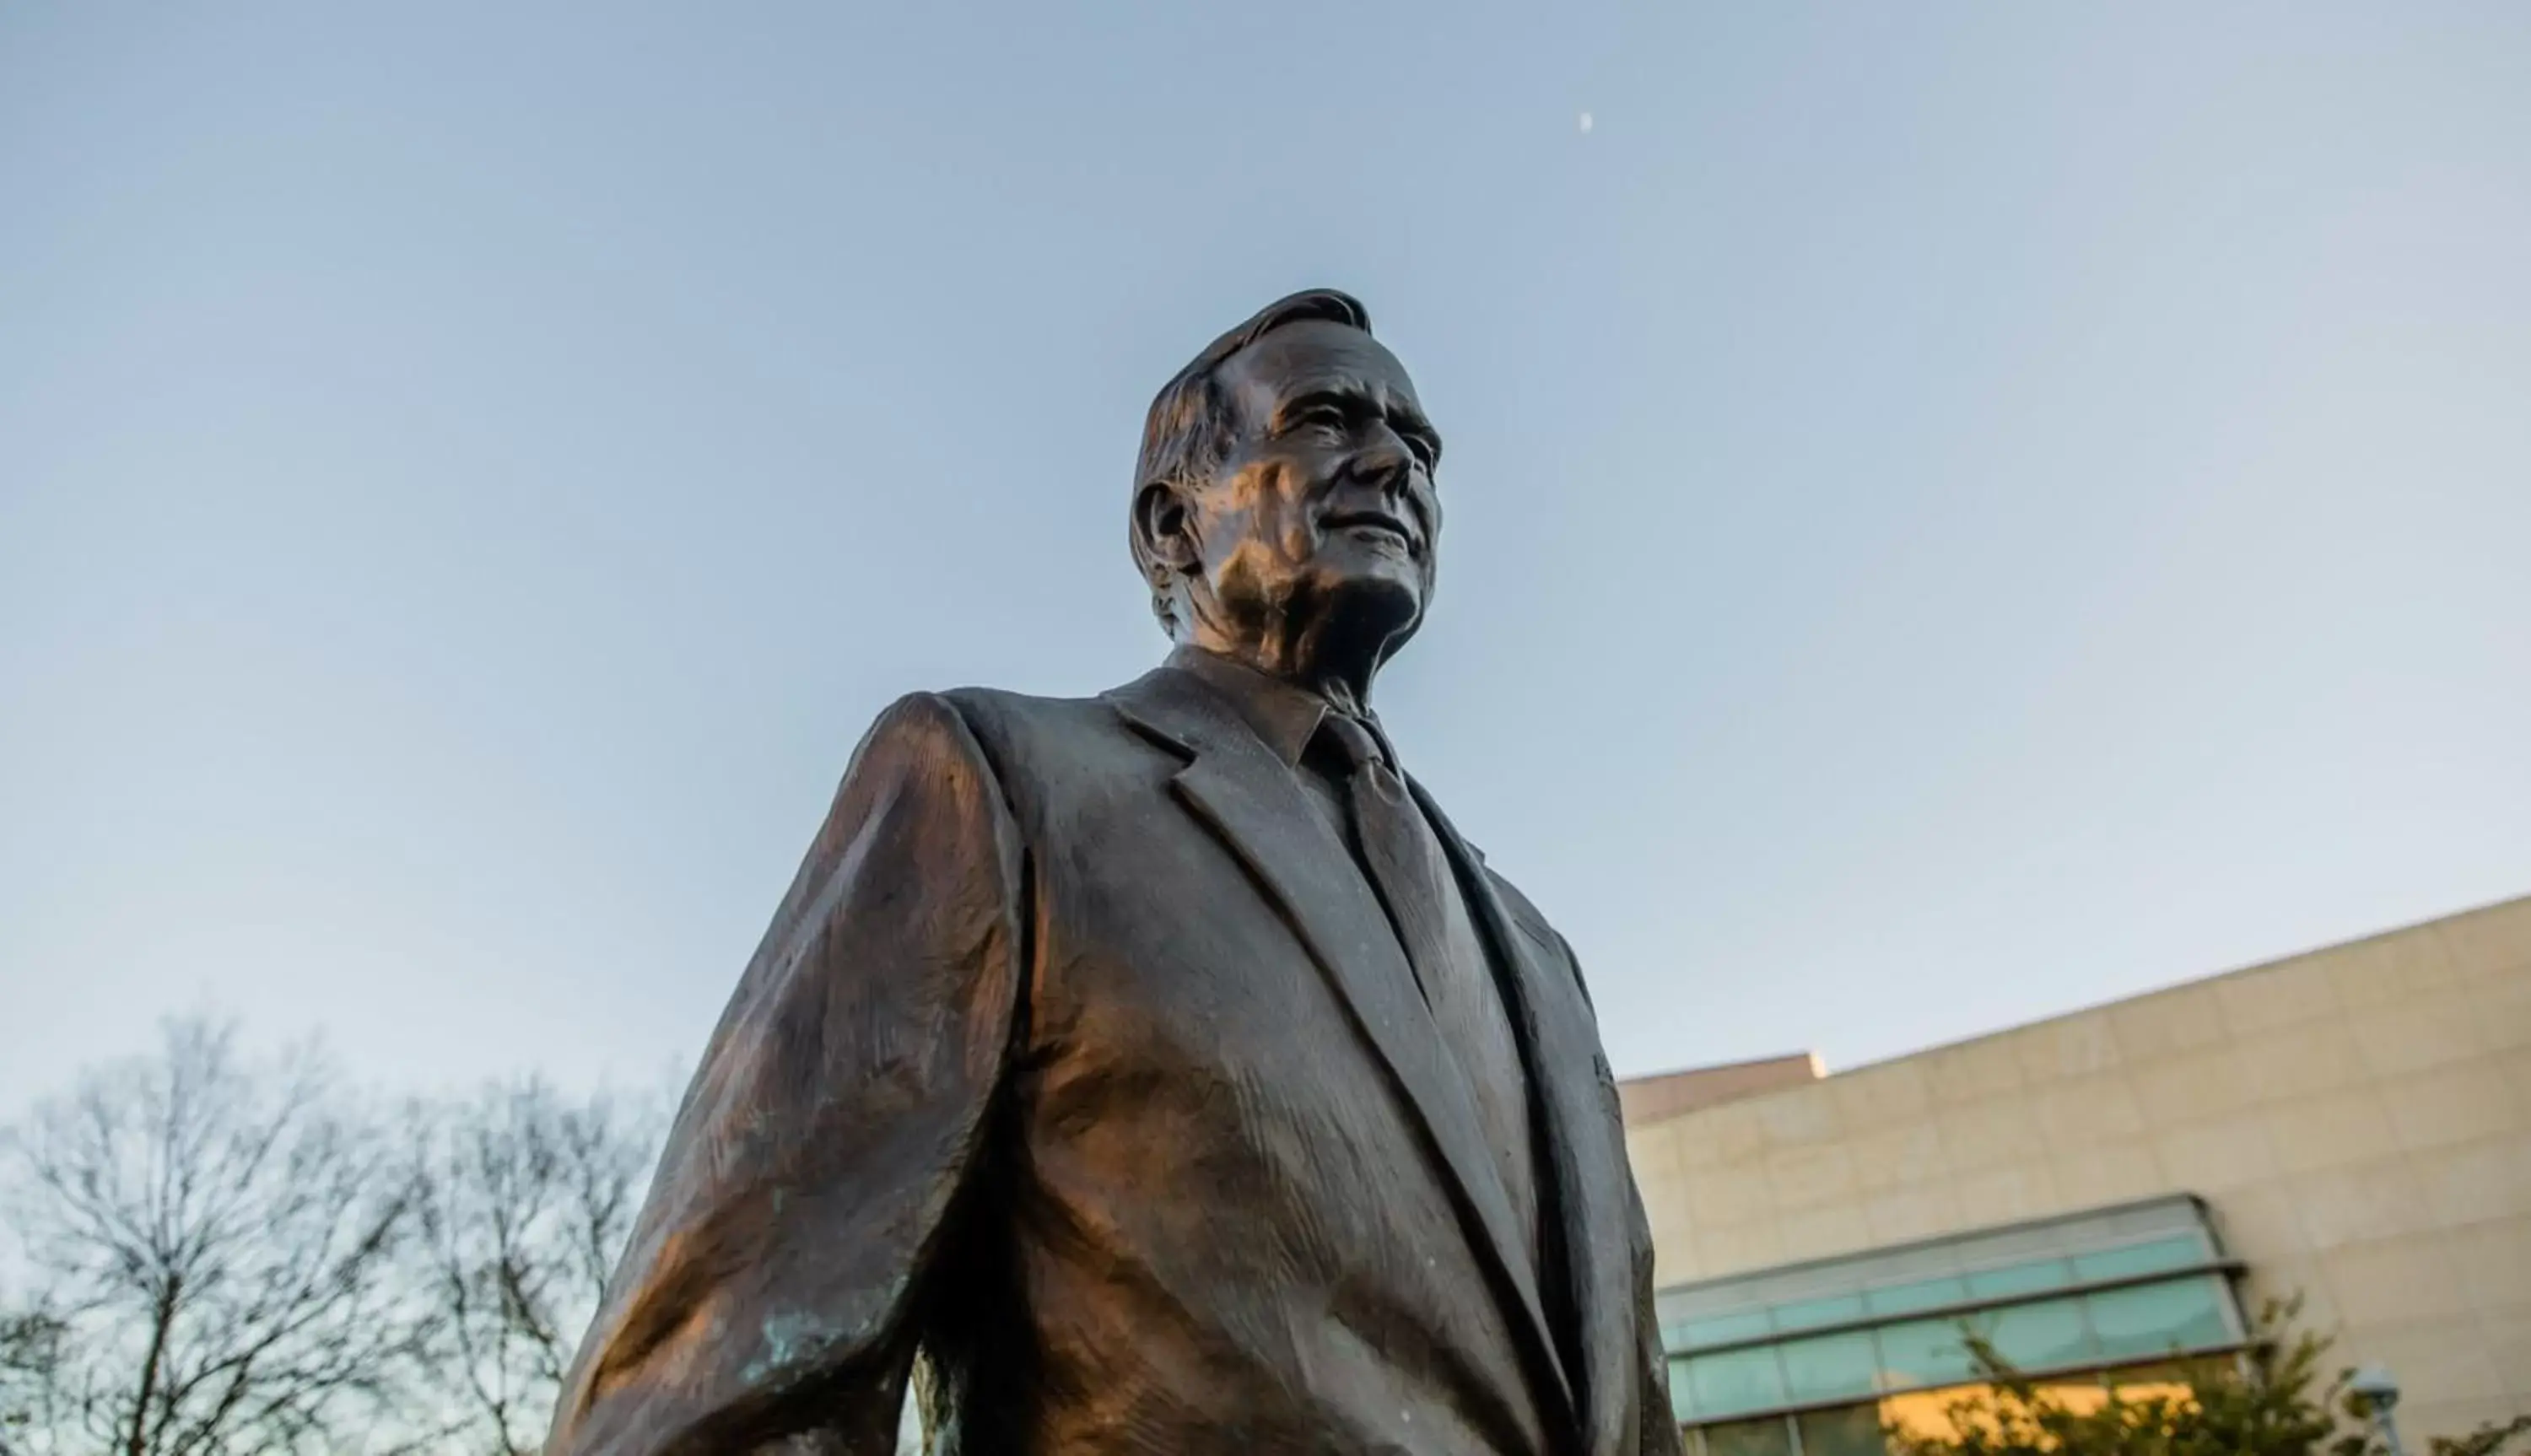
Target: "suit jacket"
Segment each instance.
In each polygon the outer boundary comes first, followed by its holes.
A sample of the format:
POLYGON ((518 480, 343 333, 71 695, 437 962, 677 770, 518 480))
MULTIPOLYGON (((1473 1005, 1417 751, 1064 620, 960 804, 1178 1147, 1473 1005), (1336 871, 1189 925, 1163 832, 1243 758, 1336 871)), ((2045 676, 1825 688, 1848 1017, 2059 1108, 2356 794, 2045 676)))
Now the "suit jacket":
POLYGON ((1568 945, 1424 800, 1493 955, 1527 1064, 1549 1257, 1530 1258, 1476 1117, 1376 896, 1289 768, 1195 675, 1165 667, 1097 700, 1047 700, 978 690, 909 697, 885 711, 858 748, 830 813, 737 989, 683 1104, 644 1212, 564 1389, 547 1456, 704 1456, 755 1450, 885 1452, 917 1347, 929 1367, 947 1449, 971 1452, 1397 1452, 1663 1456, 1678 1450, 1651 1299, 1652 1251, 1592 1010, 1568 945))

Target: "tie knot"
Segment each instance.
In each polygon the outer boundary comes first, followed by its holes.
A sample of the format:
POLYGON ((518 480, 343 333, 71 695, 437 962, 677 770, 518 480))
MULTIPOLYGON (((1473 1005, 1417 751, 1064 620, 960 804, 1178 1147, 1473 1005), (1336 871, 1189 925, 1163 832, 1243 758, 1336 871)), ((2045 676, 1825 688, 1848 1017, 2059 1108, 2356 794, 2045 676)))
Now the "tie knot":
POLYGON ((1358 772, 1367 766, 1387 762, 1384 742, 1375 729, 1363 720, 1344 713, 1329 710, 1322 719, 1318 733, 1343 759, 1349 772, 1358 772))

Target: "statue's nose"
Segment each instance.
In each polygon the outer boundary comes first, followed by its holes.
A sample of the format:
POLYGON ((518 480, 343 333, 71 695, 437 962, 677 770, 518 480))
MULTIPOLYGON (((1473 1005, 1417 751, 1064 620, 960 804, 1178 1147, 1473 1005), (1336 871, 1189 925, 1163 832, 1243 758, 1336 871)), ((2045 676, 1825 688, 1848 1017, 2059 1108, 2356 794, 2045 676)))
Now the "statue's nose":
POLYGON ((1413 455, 1394 437, 1370 443, 1351 462, 1351 473, 1358 478, 1378 487, 1384 495, 1395 497, 1403 494, 1412 473, 1413 455))

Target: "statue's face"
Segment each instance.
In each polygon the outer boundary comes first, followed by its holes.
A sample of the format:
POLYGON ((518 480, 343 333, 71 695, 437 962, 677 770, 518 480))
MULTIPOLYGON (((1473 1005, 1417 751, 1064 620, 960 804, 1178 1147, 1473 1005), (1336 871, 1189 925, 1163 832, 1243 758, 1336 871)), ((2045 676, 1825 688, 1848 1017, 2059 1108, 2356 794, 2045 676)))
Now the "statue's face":
POLYGON ((1413 634, 1433 588, 1441 515, 1433 475, 1440 444, 1400 363, 1369 334, 1337 323, 1310 320, 1278 328, 1222 364, 1215 380, 1230 401, 1235 437, 1220 468, 1205 485, 1182 494, 1198 571, 1225 622, 1265 636, 1322 638, 1332 646, 1383 659, 1413 634))

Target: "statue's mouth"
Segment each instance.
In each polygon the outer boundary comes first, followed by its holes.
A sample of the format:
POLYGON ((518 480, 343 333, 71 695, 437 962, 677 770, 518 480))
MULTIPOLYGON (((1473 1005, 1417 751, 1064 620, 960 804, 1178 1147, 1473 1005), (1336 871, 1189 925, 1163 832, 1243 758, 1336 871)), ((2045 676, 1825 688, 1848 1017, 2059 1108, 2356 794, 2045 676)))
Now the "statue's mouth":
POLYGON ((1351 511, 1331 514, 1324 519, 1324 527, 1330 531, 1350 531, 1392 537, 1411 555, 1420 556, 1423 548, 1418 533, 1406 523, 1392 516, 1377 512, 1351 511))

